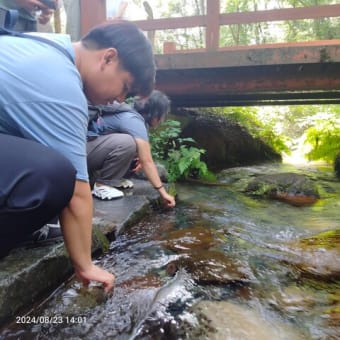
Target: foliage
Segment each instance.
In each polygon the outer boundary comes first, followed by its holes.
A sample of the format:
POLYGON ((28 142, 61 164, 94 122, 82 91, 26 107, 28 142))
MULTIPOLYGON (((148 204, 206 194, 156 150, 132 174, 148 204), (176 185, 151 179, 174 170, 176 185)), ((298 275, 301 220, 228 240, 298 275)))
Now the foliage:
POLYGON ((280 133, 285 135, 291 139, 294 140, 298 139, 303 134, 305 130, 314 125, 313 117, 320 113, 326 111, 333 109, 330 107, 318 105, 292 105, 288 106, 272 107, 261 108, 259 115, 259 117, 263 123, 272 124, 278 131, 280 133))
POLYGON ((209 180, 210 178, 214 179, 214 177, 209 171, 205 162, 200 159, 205 150, 197 148, 191 145, 196 142, 191 138, 181 138, 180 135, 181 131, 180 122, 173 120, 166 120, 163 124, 161 129, 150 133, 150 141, 152 148, 153 157, 160 162, 166 167, 169 174, 168 181, 174 182, 180 179, 193 178, 203 178, 209 180))
POLYGON ((311 160, 324 160, 328 162, 333 162, 338 154, 340 153, 340 118, 339 118, 325 114, 316 116, 315 125, 307 129, 305 136, 305 142, 311 144, 311 150, 307 153, 307 157, 311 160))
POLYGON ((178 143, 182 144, 184 143, 194 141, 189 138, 178 138, 181 130, 180 127, 180 122, 173 120, 168 120, 163 123, 161 128, 156 131, 150 133, 150 140, 152 148, 152 152, 153 156, 156 160, 165 160, 168 156, 169 150, 176 148, 176 138, 178 143))
MULTIPOLYGON (((222 26, 220 32, 220 45, 225 46, 259 44, 279 42, 304 41, 322 39, 336 39, 340 38, 340 17, 322 18, 306 20, 296 20, 273 22, 272 21, 244 24, 237 24, 222 26)), ((285 8, 307 7, 311 6, 336 4, 338 0, 279 0, 275 1, 269 0, 258 1, 254 0, 221 0, 221 13, 234 13, 285 8)), ((206 14, 206 0, 170 0, 166 2, 159 0, 149 0, 155 18, 165 18, 182 17, 206 14)), ((189 28, 175 30, 159 31, 156 32, 157 39, 155 49, 156 53, 161 53, 162 47, 164 41, 175 41, 178 49, 191 48, 200 48, 205 46, 205 30, 202 26, 195 29, 189 28)), ((142 0, 133 0, 141 8, 142 0)))
POLYGON ((214 113, 220 114, 226 117, 230 120, 244 126, 253 137, 258 137, 264 142, 272 147, 276 152, 280 153, 284 152, 289 153, 288 142, 288 138, 276 131, 274 122, 272 121, 263 122, 263 121, 259 119, 259 109, 254 107, 226 107, 224 108, 214 108, 214 113))
POLYGON ((168 154, 167 167, 169 174, 169 181, 173 182, 181 178, 188 178, 193 176, 198 177, 202 177, 207 171, 207 167, 205 163, 200 160, 200 156, 204 153, 204 149, 199 149, 195 147, 188 147, 184 145, 180 145, 179 149, 174 149, 170 150, 168 154))
MULTIPOLYGON (((336 39, 340 37, 340 19, 337 17, 333 18, 324 18, 297 20, 274 22, 265 22, 245 24, 239 24, 223 26, 221 29, 220 45, 228 46, 239 45, 260 44, 280 42, 306 41, 310 40, 327 39, 336 39)), ((334 0, 333 1, 317 0, 278 0, 274 2, 269 0, 260 2, 256 1, 234 0, 229 1, 221 1, 222 7, 222 12, 228 13, 232 13, 273 9, 286 8, 307 7, 327 4, 328 5, 338 3, 334 0)))
POLYGON ((94 243, 95 247, 100 248, 103 253, 107 253, 109 249, 109 245, 110 243, 108 239, 105 235, 98 227, 94 226, 92 229, 93 245, 94 243))

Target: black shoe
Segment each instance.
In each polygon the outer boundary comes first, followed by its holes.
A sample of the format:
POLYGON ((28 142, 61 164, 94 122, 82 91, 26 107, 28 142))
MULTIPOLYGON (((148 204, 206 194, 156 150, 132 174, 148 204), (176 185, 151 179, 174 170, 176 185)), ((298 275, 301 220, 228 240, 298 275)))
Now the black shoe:
POLYGON ((0 259, 6 257, 13 249, 20 248, 31 248, 59 243, 63 242, 63 237, 61 231, 60 224, 46 224, 41 228, 31 234, 24 239, 15 244, 14 240, 6 242, 0 244, 0 259))
POLYGON ((32 233, 27 239, 20 243, 17 247, 26 246, 39 246, 62 242, 63 241, 63 237, 60 226, 59 224, 46 224, 41 228, 32 233))

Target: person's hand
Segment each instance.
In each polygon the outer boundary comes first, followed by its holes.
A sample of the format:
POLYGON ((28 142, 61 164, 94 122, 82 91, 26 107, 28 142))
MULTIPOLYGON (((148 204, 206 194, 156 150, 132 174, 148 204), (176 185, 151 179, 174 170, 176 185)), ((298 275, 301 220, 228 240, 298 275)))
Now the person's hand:
POLYGON ((130 170, 135 173, 136 173, 140 171, 141 169, 142 171, 142 165, 139 159, 140 158, 137 158, 133 161, 135 161, 134 166, 135 167, 130 170))
POLYGON ((94 281, 102 283, 106 292, 110 292, 113 288, 115 279, 114 275, 103 269, 93 264, 86 270, 75 269, 76 276, 77 276, 79 280, 81 280, 84 285, 86 286, 91 282, 89 281, 94 281))
POLYGON ((175 207, 176 204, 174 196, 171 195, 166 192, 164 193, 161 194, 161 195, 164 201, 166 206, 170 208, 175 207))
POLYGON ((43 25, 47 24, 49 21, 53 13, 53 10, 49 9, 47 10, 42 10, 38 18, 38 22, 43 25))
POLYGON ((15 0, 16 3, 19 7, 24 9, 30 12, 37 11, 45 11, 50 10, 49 8, 40 1, 38 0, 15 0))

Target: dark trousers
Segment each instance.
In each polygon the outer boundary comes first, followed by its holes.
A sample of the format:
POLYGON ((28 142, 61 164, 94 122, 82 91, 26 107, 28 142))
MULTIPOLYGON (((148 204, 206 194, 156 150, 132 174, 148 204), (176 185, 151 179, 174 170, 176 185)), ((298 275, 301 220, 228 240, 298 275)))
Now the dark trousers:
POLYGON ((75 170, 72 164, 64 156, 50 148, 29 140, 8 135, 0 134, 0 253, 25 239, 31 233, 40 228, 55 216, 59 215, 62 209, 66 207, 73 194, 75 182, 75 170))

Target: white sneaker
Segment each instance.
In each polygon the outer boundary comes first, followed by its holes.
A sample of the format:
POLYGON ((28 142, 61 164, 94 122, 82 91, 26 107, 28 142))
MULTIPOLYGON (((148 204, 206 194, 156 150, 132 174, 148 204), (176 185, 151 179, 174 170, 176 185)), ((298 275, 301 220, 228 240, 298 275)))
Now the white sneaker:
POLYGON ((120 183, 120 184, 115 187, 127 189, 128 188, 133 188, 134 184, 131 180, 127 179, 123 179, 120 183))
POLYGON ((124 195, 125 194, 121 191, 114 188, 110 186, 104 185, 98 186, 95 184, 93 189, 92 194, 96 197, 102 200, 111 200, 117 198, 123 197, 124 195))

